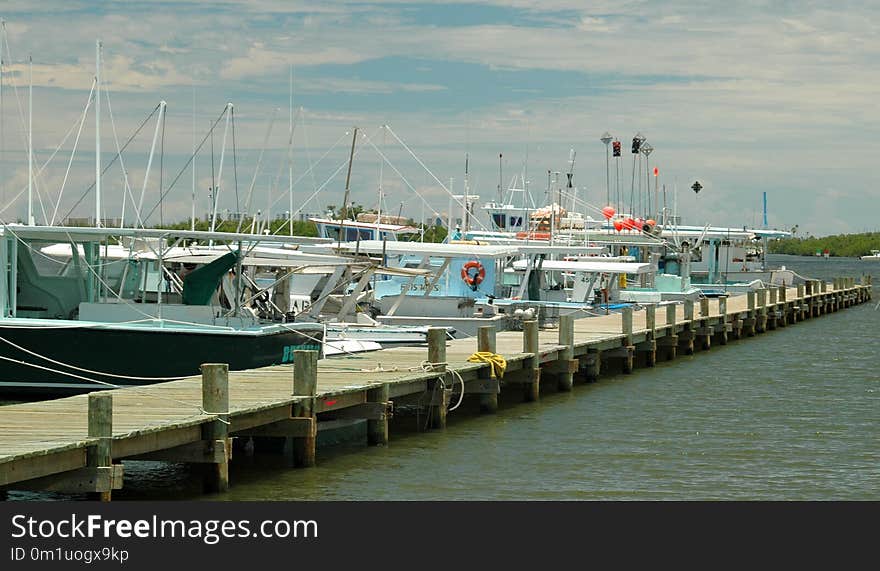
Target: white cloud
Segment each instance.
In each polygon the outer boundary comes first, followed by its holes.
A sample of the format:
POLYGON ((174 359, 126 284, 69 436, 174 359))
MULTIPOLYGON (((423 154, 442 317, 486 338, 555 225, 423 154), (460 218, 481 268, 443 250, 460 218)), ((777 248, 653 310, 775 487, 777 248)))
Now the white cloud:
MULTIPOLYGON (((410 2, 287 2, 280 0, 210 3, 192 0, 159 10, 148 4, 120 4, 97 10, 91 2, 13 2, 4 5, 13 55, 4 55, 7 88, 13 73, 20 88, 26 84, 25 54, 33 51, 37 144, 51 151, 79 115, 94 74, 94 39, 100 35, 105 46, 104 76, 111 91, 120 137, 124 140, 162 97, 170 102, 166 134, 167 172, 177 174, 191 145, 191 84, 197 85, 199 134, 227 100, 235 98, 240 175, 249 182, 270 109, 287 105, 287 71, 290 65, 309 70, 309 82, 297 82, 297 92, 317 103, 309 110, 309 142, 298 132, 298 171, 306 170, 305 149, 317 158, 351 125, 374 126, 389 121, 445 181, 450 175, 461 181, 464 152, 471 150, 472 184, 493 190, 497 182, 497 153, 504 151, 509 171, 518 170, 527 145, 532 174, 565 167, 569 148, 578 148, 577 178, 596 201, 604 194, 604 149, 595 139, 607 128, 626 141, 637 130, 644 131, 657 149, 653 156, 666 181, 684 183, 698 175, 709 183, 699 200, 682 203, 694 215, 751 218, 760 191, 772 192, 780 221, 838 229, 848 221, 860 228, 873 223, 872 208, 880 198, 870 150, 877 135, 878 19, 880 6, 854 3, 843 9, 763 3, 709 6, 694 2, 585 2, 569 0, 491 2, 513 10, 505 22, 473 25, 416 25, 410 2), (514 88, 520 99, 505 104, 491 99, 456 106, 456 91, 435 73, 435 60, 482 65, 491 70, 560 72, 589 78, 593 90, 573 97, 555 93, 554 86, 514 88), (315 96, 326 94, 385 95, 404 92, 416 102, 420 94, 449 93, 442 114, 429 106, 391 113, 358 106, 343 108, 315 96), (424 59, 414 75, 340 76, 339 69, 382 58, 424 59), (803 196, 830 198, 834 191, 841 209, 851 209, 851 216, 831 215, 803 196), (517 12, 528 16, 516 24, 517 12)), ((14 146, 20 153, 22 129, 11 97, 3 102, 6 152, 0 163, 9 168, 14 146)), ((94 137, 88 122, 69 185, 85 188, 91 175, 86 153, 94 137)), ((132 171, 144 168, 153 122, 132 145, 126 160, 132 171)), ((354 172, 361 202, 368 200, 377 169, 354 172)), ((426 176, 405 153, 393 156, 420 187, 426 176)), ((278 126, 270 143, 274 161, 283 160, 286 129, 278 126)), ((405 186, 388 184, 395 201, 408 199, 405 186)), ((335 166, 346 158, 342 147, 326 159, 335 166)), ((64 154, 52 165, 52 181, 63 171, 64 154)), ((174 195, 168 203, 172 210, 186 205, 188 199, 174 195)), ((323 164, 318 185, 333 171, 323 164)), ((208 163, 200 161, 201 187, 208 163)), ((438 208, 444 205, 443 195, 435 195, 438 208)), ((104 149, 114 148, 108 133, 104 149)))

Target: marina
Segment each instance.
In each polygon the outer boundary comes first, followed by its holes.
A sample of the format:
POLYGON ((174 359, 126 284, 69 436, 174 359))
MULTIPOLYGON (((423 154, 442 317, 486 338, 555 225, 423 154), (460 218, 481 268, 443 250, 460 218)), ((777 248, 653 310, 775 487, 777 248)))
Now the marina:
POLYGON ((516 5, 253 5, 234 1, 221 11, 174 1, 161 11, 134 5, 111 10, 89 3, 36 10, 10 5, 0 27, 0 500, 357 500, 876 499, 879 482, 875 313, 871 271, 880 257, 871 175, 850 152, 828 155, 828 133, 850 133, 857 149, 871 126, 863 62, 817 36, 869 41, 870 14, 844 21, 825 10, 805 9, 707 11, 666 7, 651 19, 629 5, 606 10, 516 5), (621 59, 614 46, 625 36, 644 57, 621 59), (822 91, 840 85, 843 99, 822 91))
MULTIPOLYGON (((659 312, 652 306, 584 319, 561 316, 557 327, 540 329, 537 321, 524 321, 522 331, 496 332, 490 325, 480 328, 477 339, 448 340, 445 329, 429 329, 428 344, 318 360, 316 352, 300 352, 293 364, 229 373, 223 364, 204 364, 201 377, 53 400, 0 406, 0 483, 5 489, 95 493, 107 501, 123 485, 126 460, 159 460, 207 465, 204 475, 206 490, 223 491, 230 486, 228 467, 233 453, 246 442, 277 438, 284 442, 283 452, 297 466, 314 466, 317 431, 349 420, 366 421, 369 444, 388 444, 390 422, 415 422, 420 430, 444 427, 464 398, 477 398, 484 413, 496 411, 500 400, 537 401, 544 387, 569 392, 575 382, 592 381, 614 370, 628 374, 680 355, 698 353, 737 339, 761 338, 761 334, 869 301, 872 296, 871 277, 865 275, 857 284, 855 278, 836 278, 830 281, 810 280, 795 287, 764 288, 742 295, 671 304, 659 312), (503 359, 503 373, 497 368, 503 359)), ((552 416, 552 407, 541 412, 552 416)))

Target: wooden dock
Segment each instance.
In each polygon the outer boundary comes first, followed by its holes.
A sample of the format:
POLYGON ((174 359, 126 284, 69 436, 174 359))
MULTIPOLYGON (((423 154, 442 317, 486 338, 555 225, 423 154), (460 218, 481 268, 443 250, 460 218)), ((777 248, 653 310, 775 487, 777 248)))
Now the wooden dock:
POLYGON ((431 329, 427 346, 396 348, 317 361, 316 352, 298 351, 294 364, 229 373, 223 364, 203 364, 201 376, 135 388, 125 388, 54 400, 0 407, 0 490, 30 490, 91 493, 106 501, 123 483, 123 460, 160 460, 204 464, 207 491, 224 491, 229 485, 228 466, 232 453, 232 438, 284 438, 284 448, 296 466, 314 465, 317 428, 345 418, 367 420, 368 444, 388 443, 388 424, 396 409, 420 411, 420 429, 442 428, 459 398, 478 398, 482 412, 497 410, 499 397, 530 401, 539 399, 541 386, 551 384, 559 390, 570 390, 575 381, 592 381, 609 371, 632 372, 636 367, 647 366, 733 340, 747 338, 868 301, 873 295, 869 276, 857 284, 854 278, 839 278, 830 283, 811 281, 797 287, 760 289, 741 296, 672 305, 581 319, 562 317, 554 328, 540 329, 537 321, 524 322, 522 331, 495 332, 493 327, 482 327, 477 339, 446 340, 444 329, 431 329), (494 377, 491 363, 467 360, 477 351, 502 356, 507 364, 502 378, 494 377))

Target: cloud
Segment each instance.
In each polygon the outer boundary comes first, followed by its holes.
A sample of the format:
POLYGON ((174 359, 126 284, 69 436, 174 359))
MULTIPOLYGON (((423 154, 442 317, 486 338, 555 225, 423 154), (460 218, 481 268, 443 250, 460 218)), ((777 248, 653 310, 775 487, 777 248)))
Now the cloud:
MULTIPOLYGON (((12 0, 4 5, 12 53, 4 53, 4 84, 27 85, 26 53, 34 53, 35 140, 44 158, 77 120, 94 75, 94 40, 100 36, 105 45, 104 78, 110 91, 120 138, 124 141, 161 98, 169 101, 165 169, 175 175, 187 158, 192 142, 192 86, 196 87, 198 137, 228 100, 236 103, 236 144, 241 179, 250 181, 271 109, 288 107, 288 67, 303 71, 296 85, 297 103, 306 107, 306 119, 296 133, 297 171, 302 172, 354 124, 367 130, 388 121, 441 180, 462 179, 463 155, 470 151, 471 183, 486 195, 494 192, 498 174, 497 153, 505 153, 507 175, 527 161, 537 198, 543 197, 545 170, 566 168, 569 149, 578 149, 576 179, 590 201, 604 200, 604 149, 597 136, 607 129, 625 141, 641 129, 657 149, 650 160, 660 166, 663 181, 683 187, 697 176, 708 183, 697 201, 682 195, 682 209, 695 218, 721 217, 750 222, 761 191, 770 191, 779 221, 838 229, 848 220, 858 228, 871 224, 880 186, 870 151, 879 129, 875 109, 880 56, 876 28, 880 5, 850 2, 845 9, 827 9, 819 4, 746 3, 721 5, 675 0, 665 3, 501 0, 489 3, 493 12, 466 2, 288 2, 280 0, 208 2, 185 0, 155 5, 49 0, 37 3, 12 0), (806 197, 837 197, 853 214, 828 216, 806 197), (471 76, 458 75, 456 65, 480 70, 471 76), (464 85, 477 95, 462 97, 464 85)), ((13 97, 4 101, 4 172, 20 172, 22 126, 13 97)), ((95 134, 89 118, 68 185, 81 193, 94 174, 86 154, 95 134)), ((396 165, 442 209, 446 200, 424 181, 430 179, 407 153, 387 151, 396 165)), ((144 168, 154 125, 151 120, 127 152, 126 163, 133 172, 144 168)), ((269 144, 272 174, 286 155, 286 113, 281 113, 269 144)), ((353 193, 362 203, 372 195, 377 169, 353 171, 353 193)), ((332 151, 314 177, 320 185, 347 156, 344 142, 332 151)), ((389 183, 389 200, 414 204, 408 187, 389 183)), ((64 172, 65 153, 53 162, 48 191, 64 172)), ((188 215, 187 198, 173 195, 167 205, 188 215)), ((202 155, 197 166, 201 183, 211 163, 202 155)), ((339 185, 333 181, 323 202, 334 202, 339 185)), ((377 165, 374 153, 365 149, 358 161, 377 165)), ((115 146, 106 132, 105 153, 115 146)))

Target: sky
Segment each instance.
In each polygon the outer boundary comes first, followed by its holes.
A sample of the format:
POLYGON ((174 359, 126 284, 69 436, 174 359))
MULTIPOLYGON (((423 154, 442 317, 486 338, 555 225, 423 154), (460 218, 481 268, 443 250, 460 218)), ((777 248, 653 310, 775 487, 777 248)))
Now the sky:
POLYGON ((102 41, 101 152, 103 217, 119 219, 125 206, 126 225, 142 220, 148 225, 188 219, 193 205, 201 218, 211 209, 211 187, 217 186, 217 210, 286 213, 292 201, 295 212, 315 215, 343 201, 354 128, 358 130, 349 186, 352 201, 389 212, 426 220, 448 212, 451 193, 468 192, 492 201, 521 174, 538 204, 556 195, 571 171, 579 211, 597 218, 610 193, 617 210, 629 210, 630 196, 650 182, 687 224, 730 226, 761 225, 762 194, 767 193, 769 226, 817 235, 877 230, 879 183, 877 169, 880 4, 872 2, 746 1, 735 2, 522 0, 475 2, 288 1, 284 0, 166 1, 6 0, 0 7, 5 24, 0 112, 0 220, 26 219, 28 176, 28 85, 33 84, 33 212, 38 223, 95 215, 95 102, 87 107, 95 74, 95 42, 102 41), (634 162, 630 141, 639 132, 655 150, 634 162), (622 141, 622 158, 606 162, 605 131, 622 141), (166 102, 164 121, 157 121, 160 101, 166 102), (698 195, 689 188, 697 179, 703 187, 698 195))

